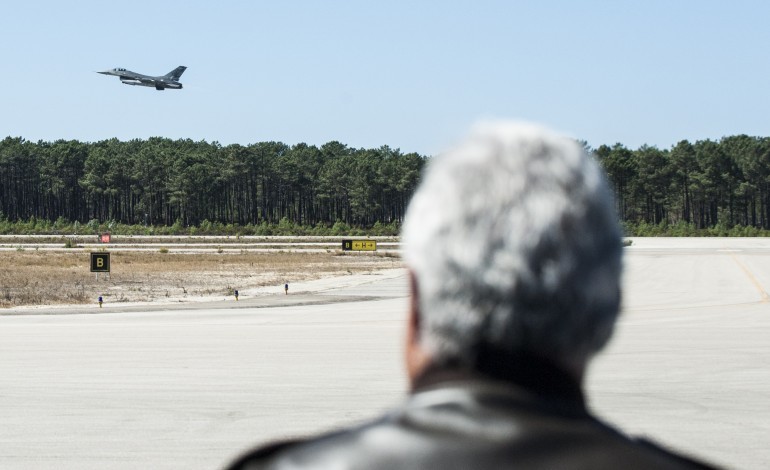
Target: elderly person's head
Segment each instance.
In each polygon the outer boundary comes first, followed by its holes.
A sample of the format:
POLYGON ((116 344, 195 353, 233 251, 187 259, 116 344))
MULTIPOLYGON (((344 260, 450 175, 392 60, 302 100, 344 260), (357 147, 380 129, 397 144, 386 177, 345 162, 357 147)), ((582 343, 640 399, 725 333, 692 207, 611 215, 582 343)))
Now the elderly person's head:
POLYGON ((421 185, 411 201, 402 232, 405 260, 413 275, 412 342, 418 344, 422 361, 409 374, 418 373, 426 364, 476 368, 480 348, 544 358, 580 375, 589 358, 608 342, 619 309, 622 242, 611 197, 599 166, 577 142, 532 125, 508 122, 499 122, 478 126, 467 140, 429 163, 421 185))

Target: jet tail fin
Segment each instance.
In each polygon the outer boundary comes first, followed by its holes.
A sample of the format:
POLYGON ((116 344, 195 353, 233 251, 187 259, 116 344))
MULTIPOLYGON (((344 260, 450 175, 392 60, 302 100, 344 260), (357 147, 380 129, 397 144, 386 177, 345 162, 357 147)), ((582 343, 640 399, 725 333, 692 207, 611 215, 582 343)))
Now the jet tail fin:
POLYGON ((172 79, 174 81, 178 81, 182 74, 183 74, 187 67, 183 66, 179 66, 164 76, 166 78, 172 79))

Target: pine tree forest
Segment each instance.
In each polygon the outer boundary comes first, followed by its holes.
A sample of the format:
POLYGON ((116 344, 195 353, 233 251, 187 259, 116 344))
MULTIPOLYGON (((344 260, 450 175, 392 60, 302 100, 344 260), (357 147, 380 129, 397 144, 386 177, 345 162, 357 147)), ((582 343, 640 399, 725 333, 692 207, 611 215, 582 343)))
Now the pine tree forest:
MULTIPOLYGON (((303 227, 329 226, 341 222, 351 227, 370 228, 376 224, 400 224, 428 157, 383 146, 376 149, 355 149, 334 140, 319 147, 302 143, 291 146, 280 142, 261 142, 245 146, 160 138, 124 141, 113 139, 90 143, 74 141, 32 142, 9 136, 0 142, 0 219, 12 223, 32 220, 113 223, 130 225, 195 227, 208 222, 238 226, 286 222, 303 227)), ((770 138, 738 135, 715 140, 681 141, 668 150, 645 145, 635 150, 618 143, 591 148, 582 143, 601 162, 615 196, 618 216, 630 235, 650 227, 685 227, 688 233, 702 230, 746 228, 762 231, 770 228, 770 138)))

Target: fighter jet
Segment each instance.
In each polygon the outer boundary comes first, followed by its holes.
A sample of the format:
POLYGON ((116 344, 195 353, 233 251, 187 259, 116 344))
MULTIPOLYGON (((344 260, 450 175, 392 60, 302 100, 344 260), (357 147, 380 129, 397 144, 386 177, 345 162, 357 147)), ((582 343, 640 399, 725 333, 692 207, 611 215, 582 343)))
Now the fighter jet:
POLYGON ((186 69, 186 66, 180 66, 163 76, 149 76, 137 73, 121 68, 117 68, 97 73, 116 76, 120 77, 121 82, 128 85, 153 87, 157 90, 161 91, 167 88, 172 89, 182 89, 182 84, 178 80, 186 69))

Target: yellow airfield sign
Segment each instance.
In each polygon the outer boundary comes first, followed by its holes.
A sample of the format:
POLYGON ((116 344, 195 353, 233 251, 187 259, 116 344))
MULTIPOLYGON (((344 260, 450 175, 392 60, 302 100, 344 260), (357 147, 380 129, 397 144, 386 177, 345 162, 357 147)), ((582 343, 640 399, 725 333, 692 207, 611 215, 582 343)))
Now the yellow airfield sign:
POLYGON ((377 251, 377 242, 373 240, 342 240, 342 251, 377 251))

